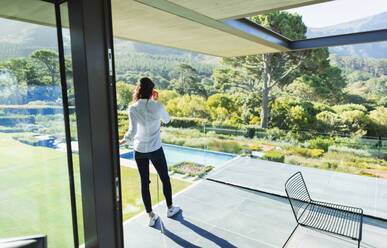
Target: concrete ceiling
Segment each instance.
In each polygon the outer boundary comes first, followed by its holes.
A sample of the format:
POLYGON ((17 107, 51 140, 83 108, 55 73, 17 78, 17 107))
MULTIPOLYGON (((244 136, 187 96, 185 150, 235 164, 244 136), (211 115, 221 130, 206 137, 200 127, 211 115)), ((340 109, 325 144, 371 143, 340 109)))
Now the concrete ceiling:
POLYGON ((286 45, 274 43, 260 35, 245 31, 233 26, 228 25, 225 21, 232 19, 250 16, 259 13, 265 13, 276 10, 299 6, 324 2, 324 0, 230 0, 112 0, 113 31, 116 38, 131 40, 175 48, 223 57, 237 56, 289 51, 286 45))
MULTIPOLYGON (((292 7, 327 1, 324 0, 220 0, 112 0, 113 33, 116 38, 141 42, 224 57, 288 51, 286 38, 279 37, 279 42, 273 42, 269 35, 265 34, 252 24, 240 26, 238 22, 231 25, 229 20, 253 15, 259 13, 266 13, 274 10, 285 9, 292 7)), ((35 0, 1 0, 0 17, 51 26, 55 26, 55 16, 53 4, 47 2, 35 0)), ((67 20, 62 21, 66 24, 67 20)))
POLYGON ((192 10, 214 19, 223 21, 226 20, 239 19, 239 18, 251 16, 259 14, 268 13, 273 11, 287 9, 292 8, 318 3, 324 2, 324 0, 256 0, 169 0, 169 1, 181 6, 192 10))
POLYGON ((15 20, 44 25, 49 26, 55 26, 55 12, 54 5, 48 2, 35 0, 0 0, 0 17, 15 20))
POLYGON ((202 19, 195 21, 190 18, 180 16, 134 1, 113 0, 112 4, 113 22, 113 33, 116 38, 126 39, 175 48, 219 56, 234 56, 272 52, 279 52, 281 47, 269 44, 252 35, 246 34, 210 18, 201 16, 195 16, 202 19), (221 29, 229 29, 228 32, 221 29), (232 34, 233 31, 237 33, 232 34), (247 37, 240 37, 242 35, 247 37))

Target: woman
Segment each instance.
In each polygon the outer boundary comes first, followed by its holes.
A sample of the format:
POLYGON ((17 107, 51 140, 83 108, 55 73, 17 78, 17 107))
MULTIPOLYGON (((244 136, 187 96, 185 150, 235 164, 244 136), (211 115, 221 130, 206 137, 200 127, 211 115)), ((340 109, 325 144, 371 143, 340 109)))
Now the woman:
POLYGON ((158 95, 154 88, 154 83, 148 78, 144 77, 139 80, 133 96, 133 103, 128 108, 130 124, 128 130, 124 136, 124 138, 119 141, 120 145, 125 143, 129 144, 133 142, 135 152, 134 154, 141 180, 141 192, 146 211, 149 216, 149 226, 154 226, 159 217, 152 211, 150 191, 149 190, 149 160, 151 160, 163 184, 163 191, 167 204, 167 216, 172 217, 180 211, 180 208, 172 205, 172 193, 170 179, 168 173, 167 165, 161 142, 160 131, 160 120, 167 124, 171 119, 163 104, 158 103, 158 95))

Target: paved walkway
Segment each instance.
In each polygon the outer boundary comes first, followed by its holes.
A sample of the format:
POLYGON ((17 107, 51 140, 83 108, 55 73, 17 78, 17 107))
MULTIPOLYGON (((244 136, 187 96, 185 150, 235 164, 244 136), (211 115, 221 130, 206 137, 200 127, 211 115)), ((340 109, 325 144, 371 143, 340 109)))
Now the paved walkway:
POLYGON ((355 175, 312 168, 297 166, 245 157, 240 157, 212 172, 207 177, 211 179, 272 193, 286 196, 284 185, 285 181, 294 173, 298 171, 302 172, 305 180, 310 192, 312 199, 326 201, 363 208, 365 214, 385 219, 387 219, 387 179, 382 179, 355 175))
MULTIPOLYGON (((174 202, 182 207, 183 211, 174 219, 167 218, 165 203, 153 208, 161 217, 163 221, 163 230, 159 221, 154 229, 146 226, 148 217, 143 213, 124 223, 124 235, 125 247, 157 248, 194 247, 201 247, 210 248, 214 247, 231 248, 266 248, 281 247, 296 225, 290 206, 287 200, 283 198, 262 193, 255 192, 219 183, 204 180, 174 197, 174 202)), ((301 248, 342 248, 357 247, 356 241, 311 230, 299 227, 286 247, 301 248)), ((387 222, 365 218, 363 228, 363 240, 360 247, 373 248, 382 248, 387 247, 387 222)))

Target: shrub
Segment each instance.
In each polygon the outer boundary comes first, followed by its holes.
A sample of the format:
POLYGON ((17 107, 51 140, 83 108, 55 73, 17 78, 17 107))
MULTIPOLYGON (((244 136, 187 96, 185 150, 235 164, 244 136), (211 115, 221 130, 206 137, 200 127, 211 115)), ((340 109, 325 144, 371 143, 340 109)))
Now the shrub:
POLYGON ((184 145, 185 141, 185 138, 178 137, 174 135, 169 133, 170 132, 162 132, 161 134, 162 142, 164 143, 178 145, 184 145))
POLYGON ((223 152, 238 154, 240 153, 242 149, 240 144, 236 141, 230 140, 220 140, 214 139, 216 140, 211 140, 208 144, 208 149, 211 150, 223 152))
POLYGON ((310 139, 311 138, 311 134, 306 132, 289 131, 283 139, 284 140, 288 141, 294 144, 296 144, 300 142, 303 142, 310 139))
POLYGON ((33 106, 45 106, 56 105, 60 105, 63 103, 59 102, 60 103, 53 101, 45 101, 37 100, 35 101, 31 101, 27 103, 28 105, 33 106))
POLYGON ((169 123, 165 124, 162 125, 164 126, 182 128, 202 128, 205 123, 206 125, 207 121, 208 120, 201 118, 197 118, 179 117, 171 117, 171 119, 169 123))
POLYGON ((255 134, 255 129, 253 128, 248 127, 246 130, 246 132, 245 136, 249 138, 253 138, 255 134))
POLYGON ((126 132, 128 129, 129 123, 128 119, 128 115, 126 111, 118 111, 117 114, 117 118, 119 133, 119 137, 123 137, 123 136, 126 132))
POLYGON ((311 158, 320 157, 324 152, 324 150, 320 149, 313 149, 298 147, 283 147, 284 149, 285 150, 289 152, 290 154, 303 156, 304 157, 313 157, 311 158))
POLYGON ((353 133, 359 135, 363 135, 366 133, 366 129, 370 122, 369 117, 366 112, 365 112, 358 110, 355 110, 351 111, 347 111, 340 114, 344 124, 343 131, 347 133, 353 133))
POLYGON ((203 137, 199 138, 187 139, 185 139, 184 146, 192 147, 197 148, 205 149, 207 148, 208 140, 207 138, 203 137))
POLYGON ((321 166, 323 168, 334 170, 336 170, 338 167, 338 163, 329 161, 327 162, 323 162, 321 166))
POLYGON ((374 110, 370 112, 370 124, 368 129, 370 134, 379 136, 380 135, 384 135, 384 137, 387 133, 387 108, 385 107, 379 106, 374 110))
POLYGON ((266 160, 280 162, 284 162, 285 158, 285 157, 284 153, 278 151, 272 150, 273 151, 269 151, 265 152, 264 156, 262 158, 266 160))
POLYGON ((342 128, 344 124, 343 123, 341 118, 339 114, 333 113, 329 111, 322 111, 316 115, 316 129, 321 132, 334 132, 341 131, 342 128))
POLYGON ((348 147, 340 146, 334 146, 334 145, 329 147, 329 152, 346 153, 348 153, 354 155, 369 157, 373 156, 374 155, 370 152, 366 150, 361 149, 357 149, 348 147))
POLYGON ((248 148, 254 151, 260 151, 261 149, 261 147, 257 145, 252 144, 248 146, 248 148))
POLYGON ((329 148, 329 146, 333 143, 330 140, 321 138, 322 137, 318 137, 314 139, 311 139, 309 142, 309 147, 312 148, 321 149, 325 151, 323 152, 327 152, 329 148))
POLYGON ((279 140, 284 137, 286 136, 286 131, 280 129, 275 127, 276 128, 268 129, 266 130, 266 134, 268 139, 271 140, 279 140))
POLYGON ((35 121, 37 124, 42 123, 48 123, 54 121, 63 121, 63 114, 59 114, 47 115, 38 114, 34 116, 35 120, 35 121))
POLYGON ((303 165, 302 161, 299 160, 298 157, 294 156, 286 156, 285 161, 285 163, 295 165, 303 165))
POLYGON ((349 161, 355 163, 359 164, 363 164, 367 166, 367 167, 382 166, 387 166, 387 161, 380 159, 368 158, 364 158, 354 157, 349 160, 349 161))
POLYGON ((367 108, 362 105, 358 104, 354 104, 350 103, 352 104, 336 105, 331 108, 337 113, 341 113, 349 111, 356 111, 367 112, 367 108))

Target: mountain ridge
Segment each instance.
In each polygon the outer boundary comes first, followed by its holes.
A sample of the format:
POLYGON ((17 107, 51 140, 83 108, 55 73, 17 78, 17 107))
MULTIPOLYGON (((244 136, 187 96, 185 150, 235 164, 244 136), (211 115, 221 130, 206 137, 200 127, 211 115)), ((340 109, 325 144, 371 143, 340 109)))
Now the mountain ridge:
MULTIPOLYGON (((320 28, 308 28, 306 36, 309 38, 327 36, 351 33, 385 29, 387 28, 387 12, 383 12, 376 15, 370 16, 347 22, 329 26, 320 28)), ((336 54, 342 56, 353 56, 363 58, 387 58, 387 41, 382 42, 378 42, 372 43, 351 45, 334 47, 329 48, 330 53, 336 54)))

